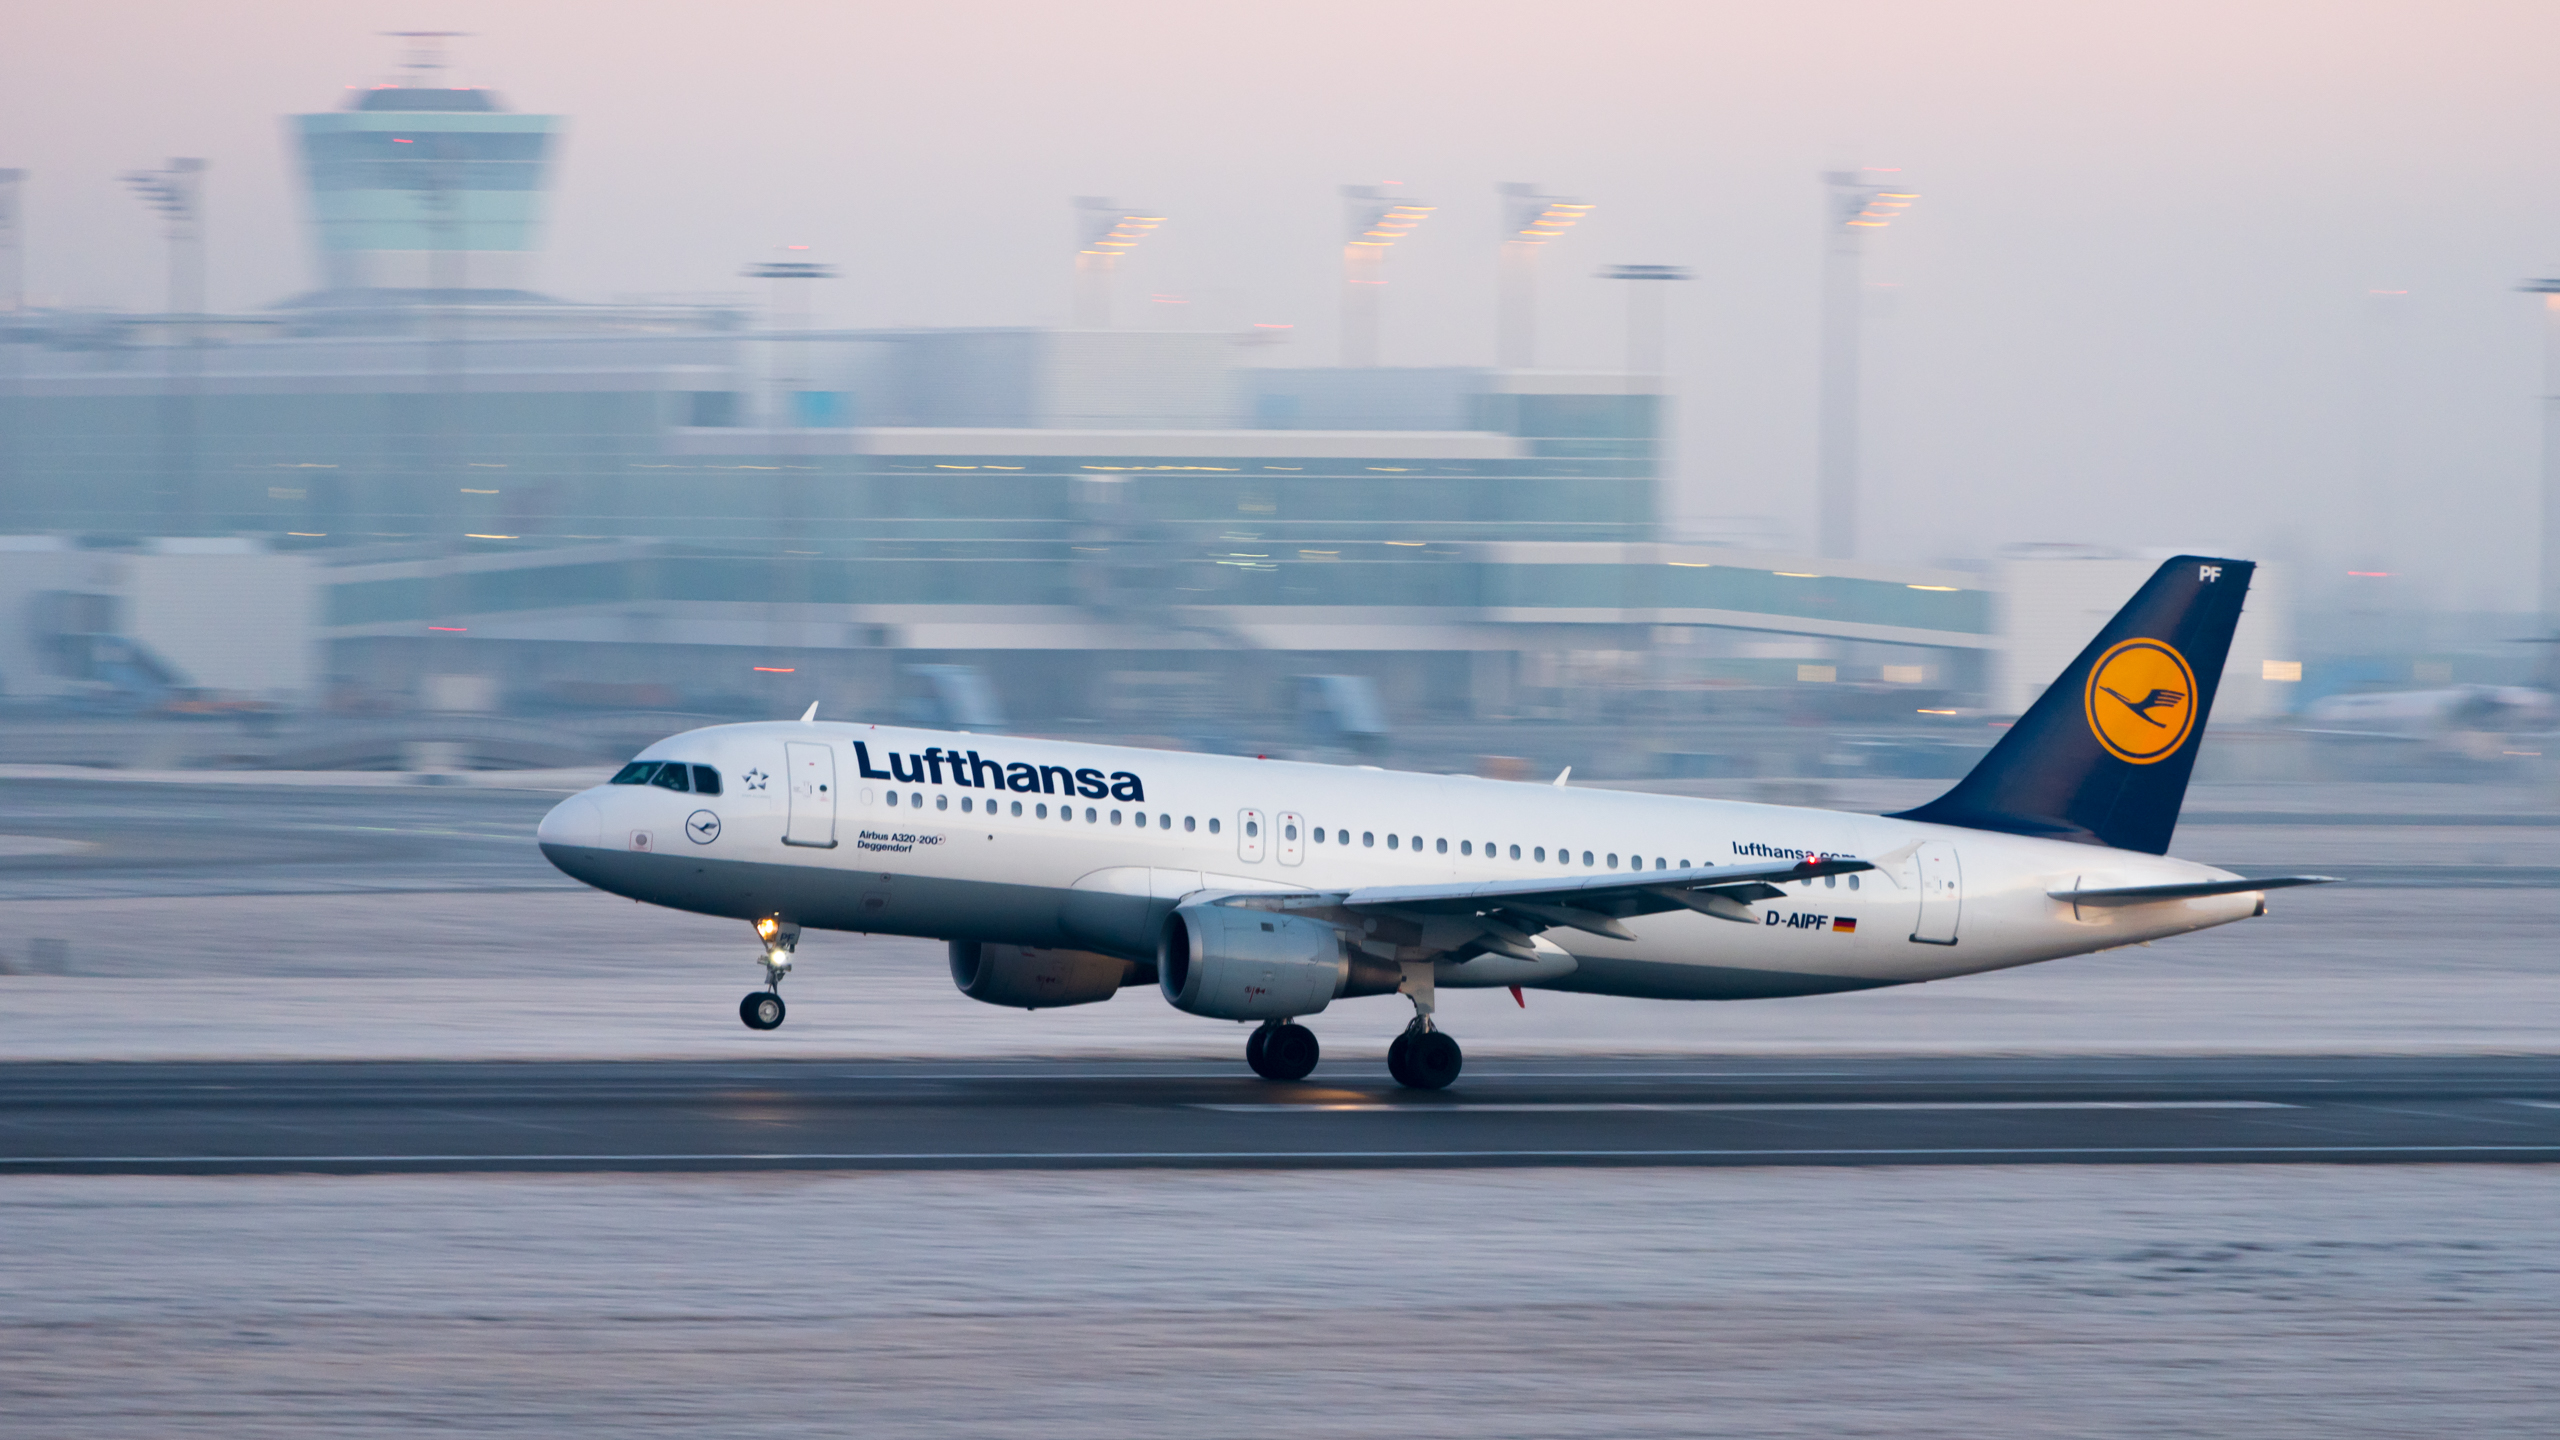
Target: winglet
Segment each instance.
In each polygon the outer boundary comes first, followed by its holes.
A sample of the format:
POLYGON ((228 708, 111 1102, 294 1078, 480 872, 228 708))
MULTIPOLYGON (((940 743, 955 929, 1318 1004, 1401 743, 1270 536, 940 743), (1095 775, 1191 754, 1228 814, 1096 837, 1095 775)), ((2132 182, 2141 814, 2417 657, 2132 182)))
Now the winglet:
POLYGON ((1566 786, 1572 767, 1568 764, 1558 775, 1551 784, 1559 789, 1566 786))
POLYGON ((818 702, 813 701, 812 703, 800 718, 800 723, 813 723, 818 709, 818 702))

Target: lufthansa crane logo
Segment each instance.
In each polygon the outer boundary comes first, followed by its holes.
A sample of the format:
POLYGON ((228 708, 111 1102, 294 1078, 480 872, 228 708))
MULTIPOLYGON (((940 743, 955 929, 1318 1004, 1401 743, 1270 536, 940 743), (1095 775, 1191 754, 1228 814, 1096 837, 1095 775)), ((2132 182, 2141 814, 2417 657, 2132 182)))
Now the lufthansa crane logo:
POLYGON ((2175 648, 2160 640, 2140 638, 2123 641, 2107 650, 2091 669, 2083 702, 2092 733, 2111 754, 2131 764, 2151 764, 2175 755, 2193 731, 2196 712, 2196 683, 2191 666, 2175 648))

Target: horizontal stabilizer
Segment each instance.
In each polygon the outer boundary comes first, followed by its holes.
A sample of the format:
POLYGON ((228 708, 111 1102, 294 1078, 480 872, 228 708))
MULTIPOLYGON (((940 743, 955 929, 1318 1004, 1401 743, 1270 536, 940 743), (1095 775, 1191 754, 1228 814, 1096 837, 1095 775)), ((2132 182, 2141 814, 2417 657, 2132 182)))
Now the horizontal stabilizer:
POLYGON ((2337 883, 2337 877, 2298 875, 2258 878, 2079 890, 2055 889, 2047 892, 2050 898, 2084 906, 2116 906, 2254 892, 2325 883, 2337 883))

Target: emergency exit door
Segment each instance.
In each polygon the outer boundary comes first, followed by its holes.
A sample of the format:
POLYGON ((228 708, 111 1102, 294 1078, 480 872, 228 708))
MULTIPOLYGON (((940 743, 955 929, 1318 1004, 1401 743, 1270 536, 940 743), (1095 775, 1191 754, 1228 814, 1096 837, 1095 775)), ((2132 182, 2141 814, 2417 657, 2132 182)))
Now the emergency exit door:
POLYGON ((835 847, 836 800, 835 759, 832 747, 824 743, 790 742, 786 743, 787 820, 784 844, 826 849, 835 847))
POLYGON ((1948 945, 1957 944, 1962 894, 1960 863, 1954 846, 1940 840, 1922 843, 1916 853, 1919 882, 1919 914, 1911 940, 1921 943, 1948 945))

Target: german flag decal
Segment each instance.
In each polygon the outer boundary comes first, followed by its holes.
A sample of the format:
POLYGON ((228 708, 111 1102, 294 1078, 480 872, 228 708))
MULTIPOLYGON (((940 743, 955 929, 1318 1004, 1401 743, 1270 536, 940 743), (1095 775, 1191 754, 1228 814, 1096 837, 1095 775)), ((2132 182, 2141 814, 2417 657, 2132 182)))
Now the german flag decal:
POLYGON ((1833 919, 1831 928, 1836 933, 1854 933, 1857 927, 1856 918, 1841 916, 1833 919))

